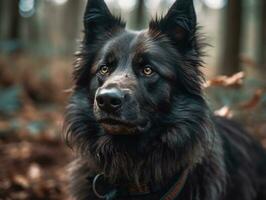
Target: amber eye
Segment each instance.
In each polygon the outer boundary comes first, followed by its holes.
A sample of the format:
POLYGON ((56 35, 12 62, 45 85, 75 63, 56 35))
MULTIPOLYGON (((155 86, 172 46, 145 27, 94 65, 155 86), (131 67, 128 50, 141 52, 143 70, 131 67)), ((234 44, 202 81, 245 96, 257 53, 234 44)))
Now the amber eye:
POLYGON ((145 66, 143 70, 143 74, 147 76, 149 76, 153 74, 154 72, 150 66, 145 66))
POLYGON ((99 72, 100 70, 101 75, 105 75, 109 73, 109 67, 106 66, 106 65, 102 65, 104 66, 101 66, 99 72))

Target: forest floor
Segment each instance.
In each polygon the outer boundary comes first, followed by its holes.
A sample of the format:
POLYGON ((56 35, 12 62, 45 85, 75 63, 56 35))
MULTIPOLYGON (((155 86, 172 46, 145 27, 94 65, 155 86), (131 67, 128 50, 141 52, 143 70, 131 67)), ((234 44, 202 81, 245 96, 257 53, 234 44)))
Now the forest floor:
MULTIPOLYGON (((36 200, 61 199, 68 200, 67 187, 67 167, 73 157, 73 153, 64 143, 62 136, 62 128, 64 108, 69 94, 65 92, 71 86, 70 69, 70 64, 55 60, 49 62, 45 61, 40 62, 47 67, 42 68, 36 67, 40 61, 33 63, 21 58, 12 59, 12 61, 0 58, 0 175, 0 200, 17 200, 36 199, 36 200)), ((229 77, 217 77, 208 81, 205 87, 208 98, 211 103, 211 107, 217 115, 235 119, 245 126, 254 137, 260 141, 266 149, 266 93, 265 87, 250 77, 244 77, 244 74, 236 74, 235 76, 229 77)))

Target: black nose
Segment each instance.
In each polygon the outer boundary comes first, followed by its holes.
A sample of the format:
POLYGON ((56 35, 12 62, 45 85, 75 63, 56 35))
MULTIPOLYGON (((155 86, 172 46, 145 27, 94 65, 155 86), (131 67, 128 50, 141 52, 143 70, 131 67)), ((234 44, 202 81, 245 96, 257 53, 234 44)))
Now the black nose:
POLYGON ((110 113, 110 112, 114 112, 121 108, 123 103, 124 97, 124 95, 122 91, 116 88, 113 88, 109 89, 99 89, 101 90, 97 93, 96 98, 97 103, 100 109, 110 113))

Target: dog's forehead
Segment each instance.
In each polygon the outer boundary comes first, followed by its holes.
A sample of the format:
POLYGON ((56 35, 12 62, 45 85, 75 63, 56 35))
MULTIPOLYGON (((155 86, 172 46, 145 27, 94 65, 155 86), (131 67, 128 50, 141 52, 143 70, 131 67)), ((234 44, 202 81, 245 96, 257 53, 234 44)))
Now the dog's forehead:
POLYGON ((128 50, 131 42, 136 37, 135 34, 130 33, 126 32, 123 32, 119 34, 111 39, 106 45, 106 49, 107 51, 109 50, 116 51, 120 51, 124 52, 128 50))
POLYGON ((106 45, 104 49, 105 52, 111 52, 128 55, 137 54, 143 52, 148 49, 148 47, 152 46, 152 41, 148 34, 147 35, 147 31, 143 30, 145 31, 126 31, 118 35, 110 40, 106 45))

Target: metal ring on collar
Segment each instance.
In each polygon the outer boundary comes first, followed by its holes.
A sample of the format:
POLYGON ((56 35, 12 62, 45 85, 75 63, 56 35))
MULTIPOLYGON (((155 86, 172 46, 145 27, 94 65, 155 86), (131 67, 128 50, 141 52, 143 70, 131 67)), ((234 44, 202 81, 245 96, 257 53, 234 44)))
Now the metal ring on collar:
POLYGON ((96 175, 93 180, 92 188, 95 195, 100 199, 111 200, 115 199, 117 194, 117 190, 115 189, 103 195, 102 195, 98 193, 96 187, 97 181, 101 176, 105 176, 104 175, 103 173, 96 175))
POLYGON ((103 173, 99 174, 98 174, 94 177, 92 187, 94 193, 98 198, 102 199, 106 199, 107 194, 106 196, 106 194, 102 195, 98 193, 96 187, 97 181, 100 177, 104 175, 103 173))

